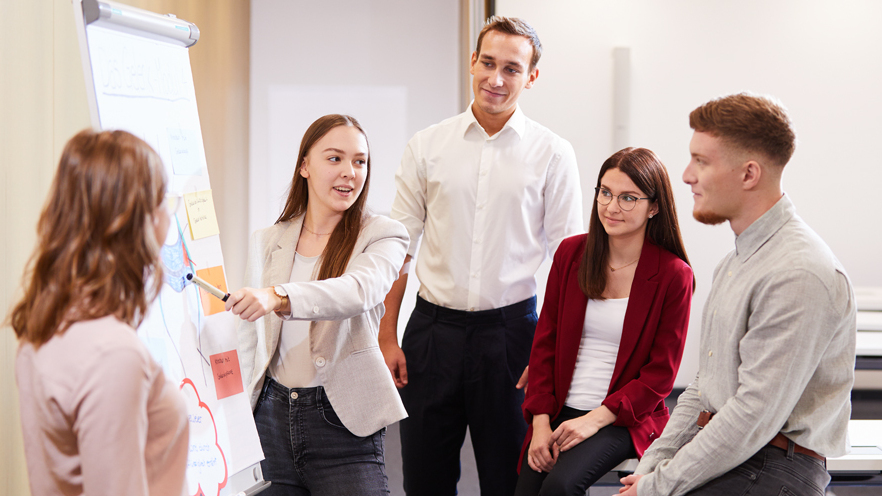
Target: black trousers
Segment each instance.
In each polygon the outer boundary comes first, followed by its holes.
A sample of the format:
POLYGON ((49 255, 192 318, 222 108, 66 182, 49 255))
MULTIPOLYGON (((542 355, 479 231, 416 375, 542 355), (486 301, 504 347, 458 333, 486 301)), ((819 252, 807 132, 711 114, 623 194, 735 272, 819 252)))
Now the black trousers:
POLYGON ((409 417, 400 423, 405 491, 409 496, 437 495, 454 496, 460 473, 460 452, 468 426, 474 449, 482 496, 499 495, 512 496, 516 483, 519 451, 527 429, 521 410, 524 392, 514 388, 528 362, 537 320, 535 297, 506 307, 487 311, 467 312, 440 307, 418 297, 417 304, 405 330, 402 346, 407 361, 408 383, 400 392, 409 417))
MULTIPOLYGON (((589 487, 604 475, 626 459, 637 457, 628 429, 620 426, 609 425, 602 428, 593 436, 583 441, 573 448, 559 454, 557 462, 549 473, 533 471, 529 466, 525 452, 515 496, 536 496, 585 495, 589 487)), ((579 417, 589 412, 564 407, 561 412, 551 423, 552 431, 565 421, 579 417)))

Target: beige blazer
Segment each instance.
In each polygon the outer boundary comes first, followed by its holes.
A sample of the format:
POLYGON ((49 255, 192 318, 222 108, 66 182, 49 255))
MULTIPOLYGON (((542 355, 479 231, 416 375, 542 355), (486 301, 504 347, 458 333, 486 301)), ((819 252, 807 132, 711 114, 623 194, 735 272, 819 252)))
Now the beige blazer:
MULTIPOLYGON (((367 436, 407 416, 403 405, 378 345, 379 322, 385 311, 383 302, 403 263, 409 242, 407 231, 401 223, 382 216, 374 215, 366 219, 345 273, 341 277, 320 281, 288 283, 303 220, 303 216, 255 232, 251 237, 245 279, 246 286, 258 288, 282 285, 290 297, 291 319, 311 321, 309 334, 310 352, 320 381, 335 411, 345 427, 356 436, 367 436)), ((252 323, 241 321, 238 327, 239 351, 244 383, 254 409, 261 391, 266 371, 278 345, 282 321, 276 314, 270 314, 252 323)))

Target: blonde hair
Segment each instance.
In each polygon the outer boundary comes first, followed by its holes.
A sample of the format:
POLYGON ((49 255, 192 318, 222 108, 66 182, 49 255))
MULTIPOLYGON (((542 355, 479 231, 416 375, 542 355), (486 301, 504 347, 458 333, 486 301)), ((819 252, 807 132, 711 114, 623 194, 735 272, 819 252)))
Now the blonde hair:
POLYGON ((76 322, 112 315, 136 328, 143 319, 148 306, 158 293, 163 279, 158 255, 163 240, 156 240, 153 227, 155 210, 161 206, 166 188, 165 172, 158 154, 144 141, 125 131, 102 131, 83 130, 69 140, 64 149, 37 227, 37 245, 23 277, 24 295, 11 311, 10 320, 16 335, 38 347, 76 322))

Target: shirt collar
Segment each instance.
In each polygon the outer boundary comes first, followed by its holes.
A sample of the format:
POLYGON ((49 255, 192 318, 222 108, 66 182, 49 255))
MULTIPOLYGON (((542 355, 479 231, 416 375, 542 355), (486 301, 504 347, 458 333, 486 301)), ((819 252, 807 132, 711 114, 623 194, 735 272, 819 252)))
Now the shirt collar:
POLYGON ((737 237, 735 241, 737 257, 745 261, 770 239, 780 228, 795 216, 795 207, 785 192, 775 205, 754 222, 737 237))
MULTIPOLYGON (((516 133, 519 138, 523 138, 526 126, 526 118, 523 112, 517 104, 515 111, 497 135, 498 136, 510 129, 516 133)), ((469 105, 467 109, 464 113, 463 128, 463 137, 471 129, 475 129, 490 139, 495 137, 489 137, 475 117, 472 108, 474 104, 474 99, 469 105)))

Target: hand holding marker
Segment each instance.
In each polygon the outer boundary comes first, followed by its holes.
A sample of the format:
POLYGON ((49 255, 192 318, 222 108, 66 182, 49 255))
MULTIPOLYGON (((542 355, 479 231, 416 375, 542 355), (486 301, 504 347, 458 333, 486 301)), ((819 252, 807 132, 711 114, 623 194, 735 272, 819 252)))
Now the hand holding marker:
POLYGON ((192 282, 210 294, 220 299, 224 302, 226 302, 230 295, 229 293, 225 293, 194 274, 192 272, 188 272, 186 275, 187 280, 192 282))

